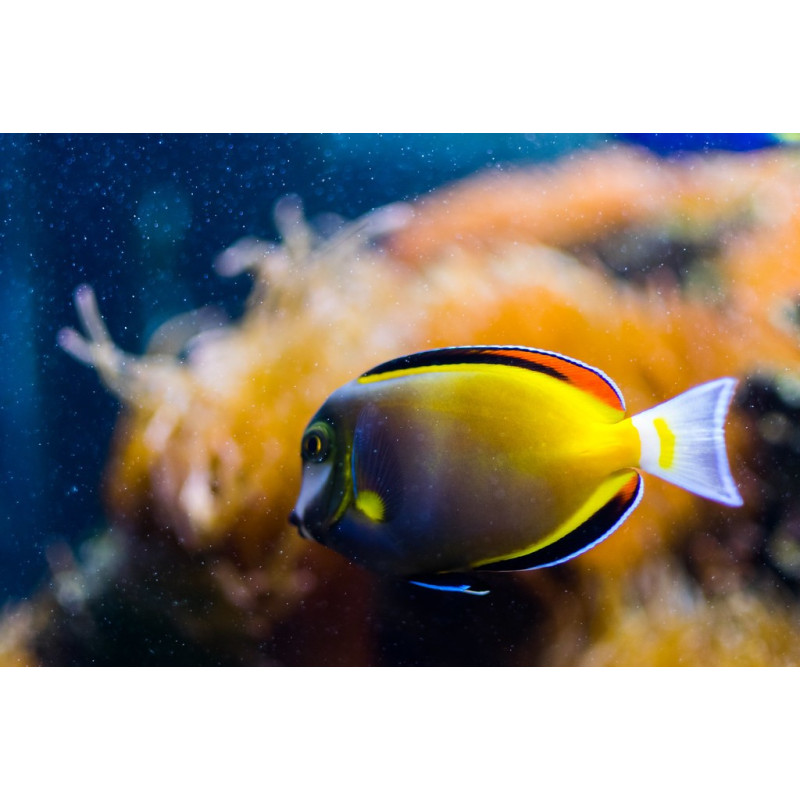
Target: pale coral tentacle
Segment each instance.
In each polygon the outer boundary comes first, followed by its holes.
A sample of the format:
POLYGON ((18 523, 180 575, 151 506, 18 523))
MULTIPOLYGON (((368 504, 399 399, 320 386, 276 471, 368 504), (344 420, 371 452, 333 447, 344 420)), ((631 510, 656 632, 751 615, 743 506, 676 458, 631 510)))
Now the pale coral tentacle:
POLYGON ((62 328, 58 335, 58 344, 73 357, 95 369, 103 382, 115 395, 128 405, 135 408, 144 406, 157 407, 166 396, 172 404, 183 408, 187 404, 184 385, 175 376, 176 361, 172 358, 155 356, 148 358, 136 356, 125 352, 114 343, 100 314, 95 294, 90 286, 83 284, 75 292, 75 306, 85 335, 70 327, 62 328))
POLYGON ((67 352, 78 360, 96 369, 105 383, 122 399, 130 399, 130 381, 124 375, 129 357, 115 345, 100 314, 95 294, 90 285, 84 284, 77 288, 74 294, 75 305, 81 325, 86 333, 83 335, 73 328, 63 328, 58 335, 58 344, 67 352))

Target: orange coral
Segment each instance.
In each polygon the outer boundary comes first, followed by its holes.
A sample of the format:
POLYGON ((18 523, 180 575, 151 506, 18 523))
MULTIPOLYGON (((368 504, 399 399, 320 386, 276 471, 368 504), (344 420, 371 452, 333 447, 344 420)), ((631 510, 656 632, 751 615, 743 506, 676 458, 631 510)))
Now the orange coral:
POLYGON ((786 609, 780 597, 770 596, 764 599, 753 593, 735 592, 712 604, 693 596, 683 586, 683 595, 671 585, 666 596, 660 595, 658 604, 652 601, 645 606, 627 608, 617 623, 609 628, 579 659, 581 665, 596 666, 791 666, 800 664, 800 637, 797 633, 800 620, 796 609, 786 609))
POLYGON ((634 226, 645 230, 649 225, 706 226, 752 213, 753 206, 762 203, 761 191, 774 198, 774 188, 790 185, 792 176, 786 173, 791 157, 776 155, 693 157, 672 165, 629 147, 576 153, 553 166, 486 172, 433 192, 420 201, 414 221, 391 237, 391 251, 400 259, 426 264, 447 249, 457 248, 472 251, 510 242, 537 242, 564 249, 606 235, 615 230, 634 226))

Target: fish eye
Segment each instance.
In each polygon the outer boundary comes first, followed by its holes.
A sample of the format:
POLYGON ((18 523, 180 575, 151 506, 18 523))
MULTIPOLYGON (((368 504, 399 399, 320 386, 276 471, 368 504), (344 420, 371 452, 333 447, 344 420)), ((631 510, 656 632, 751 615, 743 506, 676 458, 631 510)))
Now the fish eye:
POLYGON ((320 425, 310 428, 303 437, 302 446, 302 456, 304 460, 320 463, 326 459, 330 451, 331 445, 331 438, 326 426, 320 425))

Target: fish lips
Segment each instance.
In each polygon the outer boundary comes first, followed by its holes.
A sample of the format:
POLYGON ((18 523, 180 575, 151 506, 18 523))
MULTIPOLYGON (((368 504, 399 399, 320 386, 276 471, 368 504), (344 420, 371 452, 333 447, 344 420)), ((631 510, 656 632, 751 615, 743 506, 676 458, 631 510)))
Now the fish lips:
POLYGON ((293 509, 288 518, 289 523, 296 527, 301 538, 311 541, 317 541, 317 540, 308 528, 305 526, 296 509, 293 509))

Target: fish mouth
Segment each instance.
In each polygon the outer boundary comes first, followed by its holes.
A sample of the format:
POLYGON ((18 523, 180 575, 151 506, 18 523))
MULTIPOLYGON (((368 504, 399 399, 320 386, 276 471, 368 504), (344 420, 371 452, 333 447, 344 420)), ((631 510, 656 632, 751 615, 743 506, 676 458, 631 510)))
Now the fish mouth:
POLYGON ((296 527, 301 538, 311 541, 316 541, 315 537, 313 537, 309 530, 305 527, 296 510, 292 510, 288 518, 289 523, 296 527))

